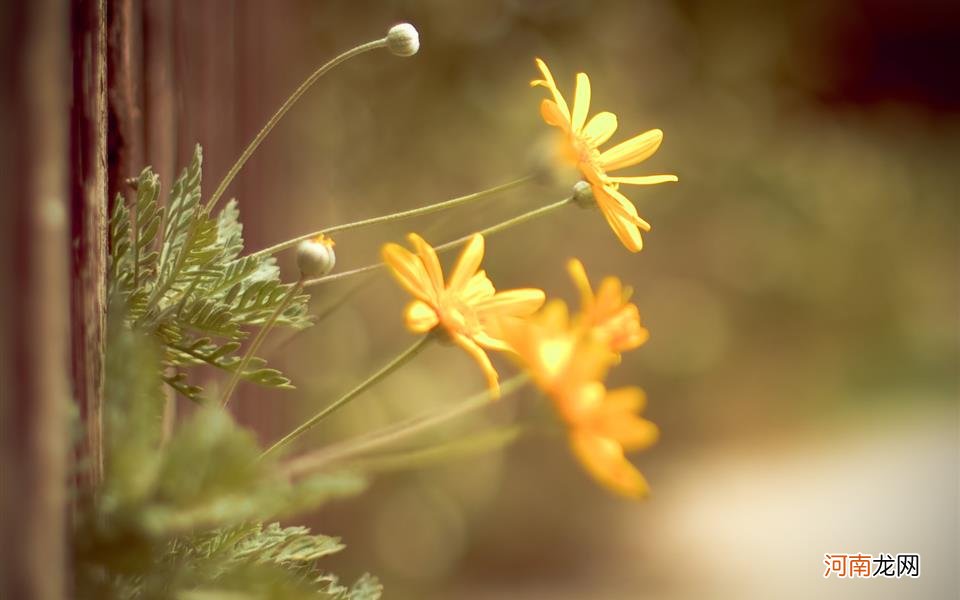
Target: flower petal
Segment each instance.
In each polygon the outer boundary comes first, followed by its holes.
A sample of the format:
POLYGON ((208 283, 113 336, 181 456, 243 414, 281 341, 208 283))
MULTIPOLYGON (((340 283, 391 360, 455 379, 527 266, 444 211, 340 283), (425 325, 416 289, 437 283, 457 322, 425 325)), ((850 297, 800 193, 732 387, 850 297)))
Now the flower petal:
POLYGON ((597 147, 608 141, 616 131, 618 126, 616 114, 604 111, 597 114, 588 121, 581 134, 592 146, 597 147))
POLYGON ((561 128, 565 132, 570 132, 570 122, 568 118, 564 116, 554 101, 547 99, 541 100, 540 110, 541 116, 545 122, 549 125, 561 128))
POLYGON ((637 210, 633 203, 617 189, 607 185, 603 190, 615 201, 612 205, 613 209, 624 218, 645 231, 650 231, 651 227, 646 221, 639 217, 637 210))
POLYGON ((442 271, 437 254, 431 246, 421 237, 414 233, 410 233, 407 238, 414 247, 422 262, 426 272, 434 288, 438 294, 444 289, 444 283, 442 271))
POLYGON ((584 73, 577 73, 576 84, 571 121, 571 128, 573 132, 579 133, 584 126, 589 109, 591 97, 591 87, 589 77, 584 73))
POLYGON ((545 294, 542 289, 524 288, 499 292, 491 297, 476 303, 474 307, 483 317, 500 316, 527 316, 537 311, 545 303, 545 294))
POLYGON ((416 300, 408 304, 405 310, 405 322, 408 329, 415 333, 424 333, 432 329, 439 323, 439 319, 435 310, 427 304, 419 300, 416 300))
POLYGON ((594 296, 591 285, 584 269, 583 264, 579 260, 574 258, 569 260, 567 266, 568 271, 581 296, 581 312, 585 313, 591 311, 594 301, 594 296))
POLYGON ((474 358, 474 359, 480 366, 487 380, 488 387, 494 399, 499 398, 500 394, 500 390, 498 380, 498 375, 485 351, 474 341, 465 335, 451 332, 452 340, 474 358))
POLYGON ((615 234, 625 247, 632 252, 639 252, 643 246, 641 234, 637 225, 622 214, 623 209, 618 209, 616 201, 605 192, 598 193, 598 186, 594 186, 594 194, 602 214, 615 234))
POLYGON ((437 290, 433 287, 420 259, 408 250, 394 243, 389 243, 382 246, 381 255, 390 272, 402 287, 416 298, 430 304, 437 304, 437 290))
POLYGON ((649 176, 621 177, 610 177, 609 179, 614 182, 619 183, 633 185, 652 185, 669 182, 678 182, 677 176, 673 175, 653 175, 649 176))
POLYGON ((600 483, 615 493, 630 498, 640 498, 649 494, 649 486, 642 475, 624 456, 622 447, 614 440, 585 432, 574 432, 570 437, 571 446, 575 455, 590 474, 600 483))
POLYGON ((570 122, 570 113, 566 102, 556 85, 552 74, 544 61, 536 57, 536 63, 542 74, 545 79, 531 81, 531 86, 543 86, 550 90, 557 106, 567 122, 570 122))
POLYGON ((663 138, 663 132, 659 129, 653 129, 638 135, 607 150, 600 155, 599 160, 606 171, 612 171, 637 164, 653 155, 659 147, 663 138))
POLYGON ((495 288, 483 269, 474 274, 468 281, 459 291, 458 295, 461 301, 469 305, 473 305, 480 301, 493 296, 495 293, 495 288))
POLYGON ((467 243, 461 253, 456 264, 452 270, 447 288, 452 291, 460 290, 471 278, 477 271, 482 261, 484 254, 484 239, 482 235, 478 234, 474 234, 467 243))

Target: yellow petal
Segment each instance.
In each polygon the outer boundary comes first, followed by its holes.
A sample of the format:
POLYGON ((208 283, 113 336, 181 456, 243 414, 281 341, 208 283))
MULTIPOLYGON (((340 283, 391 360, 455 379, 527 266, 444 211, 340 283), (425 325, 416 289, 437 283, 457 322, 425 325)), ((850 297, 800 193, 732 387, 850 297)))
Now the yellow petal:
POLYGON ((646 394, 642 389, 635 387, 626 387, 607 391, 604 401, 604 406, 606 410, 617 412, 639 413, 646 407, 646 394))
POLYGON ((651 227, 646 221, 639 217, 636 208, 630 200, 614 187, 607 186, 603 189, 614 202, 611 206, 619 215, 645 231, 650 231, 651 227))
POLYGON ((654 423, 632 414, 625 414, 614 420, 610 420, 601 428, 597 428, 597 433, 608 436, 618 442, 625 451, 637 451, 645 449, 653 445, 659 439, 659 429, 654 423))
POLYGON ((537 311, 545 303, 545 295, 542 290, 530 288, 503 291, 474 304, 475 309, 484 317, 495 316, 527 316, 537 311))
POLYGON ((472 356, 481 368, 487 380, 488 387, 494 399, 499 398, 500 394, 500 390, 498 380, 498 375, 485 351, 474 341, 463 334, 451 332, 451 336, 454 342, 472 356))
POLYGON ((451 273, 449 280, 448 289, 454 291, 460 290, 471 278, 477 271, 482 261, 484 254, 484 239, 482 235, 478 234, 474 234, 467 243, 461 253, 456 264, 451 273))
POLYGON ((584 432, 573 432, 570 438, 571 446, 575 455, 590 474, 599 482, 611 491, 629 498, 640 498, 649 494, 649 486, 640 472, 624 457, 622 448, 616 441, 584 432))
POLYGON ((535 80, 530 83, 534 86, 539 85, 548 88, 552 94, 555 102, 561 113, 566 121, 570 122, 570 113, 566 102, 556 85, 552 74, 544 61, 536 57, 536 63, 544 78, 543 80, 535 80))
POLYGON ((614 182, 632 185, 652 185, 669 182, 678 182, 677 176, 673 175, 652 175, 650 176, 620 177, 610 177, 609 179, 614 182))
POLYGON ((588 76, 584 73, 577 73, 576 84, 571 121, 571 128, 573 132, 579 133, 584 126, 589 109, 591 97, 591 86, 588 76))
POLYGON ((431 306, 419 300, 415 300, 408 305, 405 311, 405 322, 408 329, 415 333, 424 333, 432 329, 438 324, 439 320, 437 313, 431 306))
POLYGON ((603 111, 597 114, 588 121, 581 134, 592 146, 597 147, 608 141, 616 131, 618 123, 616 115, 610 112, 603 111))
POLYGON ((663 138, 663 132, 657 128, 638 135, 609 149, 600 155, 599 161, 607 171, 612 171, 637 164, 653 155, 659 147, 663 138))
POLYGON ((597 203, 605 219, 618 238, 625 247, 632 252, 639 252, 643 246, 641 234, 637 226, 632 222, 624 218, 617 210, 614 206, 616 201, 611 198, 605 198, 604 194, 597 193, 597 187, 594 187, 594 192, 597 203))
POLYGON ((583 264, 579 260, 574 258, 569 260, 567 266, 570 275, 581 296, 581 311, 585 312, 590 310, 594 302, 594 297, 591 285, 584 269, 583 264))
POLYGON ((434 288, 438 293, 444 289, 444 282, 441 268, 437 254, 431 246, 421 237, 414 233, 408 234, 408 239, 414 247, 423 264, 426 272, 434 288))
POLYGON ((469 305, 473 305, 487 298, 492 297, 495 293, 495 289, 492 283, 487 276, 483 269, 473 275, 459 291, 458 296, 461 301, 469 305))
POLYGON ((437 292, 433 287, 420 259, 415 255, 397 244, 389 243, 382 246, 381 255, 390 272, 402 287, 416 298, 433 305, 437 302, 437 292))
POLYGON ((559 127, 566 132, 570 132, 570 123, 569 118, 564 115, 558 107, 556 103, 548 99, 542 99, 540 107, 540 114, 544 121, 549 125, 559 127))

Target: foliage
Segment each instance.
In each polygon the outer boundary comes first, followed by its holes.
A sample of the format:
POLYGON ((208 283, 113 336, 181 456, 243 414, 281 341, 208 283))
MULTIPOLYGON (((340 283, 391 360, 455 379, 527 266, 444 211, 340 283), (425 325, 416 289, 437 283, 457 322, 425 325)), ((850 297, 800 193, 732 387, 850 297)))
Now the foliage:
MULTIPOLYGON (((201 200, 202 151, 198 145, 192 160, 173 185, 165 206, 160 206, 160 177, 147 166, 135 181, 136 199, 129 207, 118 194, 110 219, 109 234, 111 264, 108 271, 111 302, 121 304, 127 323, 149 332, 160 344, 165 383, 191 399, 200 400, 203 389, 189 382, 184 368, 204 364, 232 374, 241 366, 239 350, 250 328, 264 324, 294 286, 282 283, 274 257, 243 255, 243 230, 236 200, 230 200, 218 214, 213 216, 201 200)), ((290 381, 275 369, 267 368, 265 360, 254 357, 239 375, 244 379, 267 387, 291 388, 290 381)), ((309 326, 306 294, 297 294, 278 318, 277 324, 299 329, 309 326)))
POLYGON ((294 484, 281 476, 269 458, 260 459, 261 451, 251 433, 237 426, 226 412, 215 406, 199 407, 167 441, 162 440, 163 386, 156 365, 164 350, 155 334, 131 326, 135 320, 121 313, 122 305, 114 303, 109 321, 106 368, 104 481, 96 493, 79 499, 73 540, 77 598, 172 598, 194 600, 327 598, 359 600, 378 599, 382 587, 368 574, 349 587, 340 584, 336 577, 318 568, 317 561, 344 548, 339 539, 311 533, 306 527, 283 527, 272 521, 363 490, 364 480, 348 473, 327 473, 294 484))

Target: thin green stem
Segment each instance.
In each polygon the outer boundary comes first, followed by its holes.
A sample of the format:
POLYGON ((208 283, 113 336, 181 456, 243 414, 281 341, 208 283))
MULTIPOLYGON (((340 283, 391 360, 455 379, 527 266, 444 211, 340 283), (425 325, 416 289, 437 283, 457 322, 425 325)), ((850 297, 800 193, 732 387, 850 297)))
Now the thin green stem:
POLYGON ((453 459, 464 458, 505 447, 520 438, 528 429, 521 425, 510 425, 488 431, 484 431, 467 437, 443 443, 390 454, 385 456, 377 455, 349 461, 349 468, 366 473, 373 472, 386 472, 410 469, 416 469, 444 463, 453 459))
POLYGON ((434 336, 428 334, 420 338, 412 345, 398 355, 387 364, 345 394, 289 433, 261 454, 261 459, 278 451, 287 445, 358 395, 391 373, 417 355, 434 336))
POLYGON ((329 227, 296 237, 255 252, 251 256, 268 256, 295 246, 302 241, 314 238, 320 235, 327 235, 383 223, 396 221, 434 213, 450 208, 456 207, 518 186, 531 180, 534 176, 527 176, 477 192, 421 207, 381 216, 329 227))
MULTIPOLYGON (((294 477, 321 469, 335 462, 358 455, 391 443, 411 437, 425 430, 485 406, 492 404, 490 393, 486 390, 465 399, 457 404, 407 419, 369 434, 341 442, 296 458, 289 462, 284 470, 288 476, 294 477)), ((501 384, 501 398, 505 397, 520 388, 528 379, 527 374, 519 374, 501 384)))
POLYGON ((257 351, 276 321, 297 294, 302 290, 304 281, 302 276, 290 289, 266 322, 260 328, 237 367, 231 376, 221 396, 220 402, 221 406, 226 407, 230 400, 233 392, 252 358, 257 351))
MULTIPOLYGON (((573 202, 574 198, 570 197, 527 212, 512 218, 475 232, 485 236, 502 231, 534 219, 541 217, 573 202)), ((348 278, 379 269, 386 266, 381 262, 342 272, 308 280, 304 282, 304 287, 309 287, 348 278)), ((467 242, 475 234, 470 234, 434 247, 435 251, 441 252, 455 248, 467 242)))
POLYGON ((207 214, 215 206, 237 174, 262 142, 283 117, 300 98, 317 80, 334 67, 356 56, 371 50, 386 46, 386 38, 381 38, 355 47, 337 56, 320 67, 304 80, 296 90, 292 93, 258 133, 253 140, 246 148, 222 180, 205 206, 204 210, 207 214))

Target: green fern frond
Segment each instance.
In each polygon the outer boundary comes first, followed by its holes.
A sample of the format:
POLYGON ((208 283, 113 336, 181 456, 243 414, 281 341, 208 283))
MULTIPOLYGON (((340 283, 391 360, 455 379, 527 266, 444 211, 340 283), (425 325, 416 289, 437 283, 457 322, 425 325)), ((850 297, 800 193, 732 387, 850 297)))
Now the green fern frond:
MULTIPOLYGON (((274 257, 243 256, 243 232, 237 200, 230 200, 215 217, 207 213, 201 199, 202 151, 198 145, 190 164, 174 182, 165 210, 159 205, 160 179, 148 166, 136 180, 136 201, 128 207, 119 196, 110 218, 110 295, 123 301, 129 324, 153 333, 165 348, 166 364, 177 369, 204 364, 232 373, 239 367, 241 347, 236 341, 247 338, 252 328, 263 326, 284 300, 293 285, 283 283, 274 257)), ((268 387, 291 388, 290 381, 275 369, 267 368, 263 359, 253 359, 240 375, 244 380, 268 387)), ((297 294, 276 320, 276 325, 301 329, 313 324, 307 313, 308 294, 297 294)), ((202 398, 202 389, 187 382, 187 373, 178 370, 163 377, 163 381, 179 393, 193 399, 202 398)))

